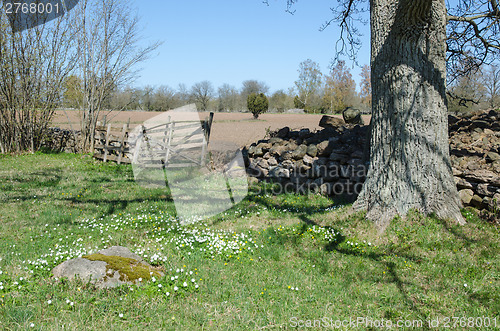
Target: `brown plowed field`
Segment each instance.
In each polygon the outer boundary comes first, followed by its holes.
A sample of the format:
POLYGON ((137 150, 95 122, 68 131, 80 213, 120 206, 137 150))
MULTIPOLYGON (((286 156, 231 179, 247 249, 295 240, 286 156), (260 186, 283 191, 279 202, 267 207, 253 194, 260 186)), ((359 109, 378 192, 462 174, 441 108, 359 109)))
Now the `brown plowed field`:
MULTIPOLYGON (((215 113, 211 136, 211 141, 231 142, 239 146, 243 146, 264 138, 268 129, 273 130, 287 126, 293 129, 309 128, 311 130, 322 129, 318 125, 322 115, 312 114, 266 114, 260 115, 258 120, 254 120, 250 113, 215 113)), ((112 112, 106 112, 108 121, 115 123, 126 123, 130 117, 130 120, 132 128, 141 123, 158 115, 162 114, 162 112, 124 111, 119 112, 114 111, 112 112)), ((53 122, 53 126, 64 128, 80 129, 79 121, 80 115, 80 111, 69 110, 67 111, 57 111, 53 122)), ((363 116, 365 123, 369 123, 369 116, 363 116)), ((200 118, 208 117, 208 113, 201 113, 200 118)), ((335 115, 340 118, 340 115, 335 115)))

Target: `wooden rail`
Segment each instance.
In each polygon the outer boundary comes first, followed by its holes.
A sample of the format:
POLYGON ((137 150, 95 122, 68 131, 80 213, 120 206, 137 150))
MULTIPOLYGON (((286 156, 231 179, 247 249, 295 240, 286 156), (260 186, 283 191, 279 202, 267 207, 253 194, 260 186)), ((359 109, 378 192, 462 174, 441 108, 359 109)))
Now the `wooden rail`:
MULTIPOLYGON (((149 128, 142 127, 142 134, 146 141, 150 140, 152 145, 148 147, 149 155, 146 157, 140 157, 141 162, 157 164, 161 162, 166 167, 181 167, 187 164, 203 164, 206 152, 206 145, 208 144, 214 113, 211 112, 209 116, 206 120, 201 121, 201 128, 199 121, 170 121, 170 119, 165 123, 149 128), (175 154, 176 162, 171 162, 172 155, 175 154), (186 162, 178 163, 179 158, 183 159, 186 162), (200 159, 196 159, 191 155, 197 155, 200 159)), ((130 117, 126 124, 120 125, 110 123, 106 123, 106 116, 96 127, 93 152, 94 158, 102 160, 105 162, 112 161, 119 163, 132 163, 132 148, 140 149, 141 141, 137 142, 138 145, 130 146, 128 139, 130 132, 130 117)))

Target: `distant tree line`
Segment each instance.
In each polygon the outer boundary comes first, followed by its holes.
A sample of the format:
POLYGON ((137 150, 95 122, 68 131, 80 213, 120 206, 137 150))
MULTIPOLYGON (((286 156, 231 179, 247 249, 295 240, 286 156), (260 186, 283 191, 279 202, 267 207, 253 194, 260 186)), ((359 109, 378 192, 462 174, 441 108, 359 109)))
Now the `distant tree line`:
MULTIPOLYGON (((119 110, 165 111, 191 103, 196 103, 199 110, 206 110, 224 112, 239 112, 248 111, 247 98, 251 93, 268 95, 269 88, 266 83, 255 80, 245 80, 239 88, 226 83, 216 89, 210 81, 206 80, 194 84, 189 88, 184 84, 180 84, 175 88, 165 85, 155 87, 151 86, 139 87, 124 86, 115 88, 104 103, 105 108, 119 110)), ((80 92, 82 83, 80 78, 76 76, 68 76, 64 84, 64 100, 61 106, 69 108, 79 108, 80 92)), ((282 112, 293 107, 293 97, 283 90, 279 90, 269 95, 270 107, 278 112, 282 112)))
MULTIPOLYGON (((234 112, 251 111, 248 107, 248 96, 252 94, 258 95, 263 94, 268 98, 269 110, 275 112, 282 112, 294 108, 299 108, 311 113, 331 113, 340 112, 348 106, 357 106, 369 110, 371 101, 370 67, 366 65, 362 68, 360 90, 360 94, 356 90, 356 85, 349 70, 344 61, 340 61, 333 67, 327 76, 322 74, 317 63, 309 59, 299 64, 299 77, 294 86, 285 91, 281 89, 269 94, 269 86, 264 82, 256 80, 249 80, 243 81, 241 86, 237 87, 226 83, 217 88, 208 80, 200 81, 189 88, 184 84, 180 84, 175 88, 165 85, 156 87, 150 86, 141 87, 117 86, 104 101, 104 107, 111 109, 117 109, 151 111, 164 111, 182 106, 188 103, 196 103, 199 110, 206 110, 224 112, 234 112)), ((65 82, 64 107, 78 108, 82 83, 80 78, 76 76, 69 76, 65 82)))

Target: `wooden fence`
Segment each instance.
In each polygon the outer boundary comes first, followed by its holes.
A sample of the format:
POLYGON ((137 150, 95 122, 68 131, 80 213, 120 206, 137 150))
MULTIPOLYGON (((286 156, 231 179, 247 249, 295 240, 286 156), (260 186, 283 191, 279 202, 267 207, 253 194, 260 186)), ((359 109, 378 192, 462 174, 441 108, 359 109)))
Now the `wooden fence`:
POLYGON ((166 167, 183 167, 195 164, 202 165, 206 154, 206 146, 209 140, 214 113, 210 113, 208 119, 201 121, 170 121, 170 117, 166 123, 147 128, 141 125, 141 138, 136 141, 129 141, 130 129, 130 120, 125 124, 106 123, 106 116, 96 127, 93 149, 95 158, 105 161, 113 161, 119 164, 132 162, 132 149, 139 150, 135 155, 135 162, 155 164, 161 163, 166 167), (145 150, 147 155, 140 153, 145 150), (145 142, 149 146, 142 146, 145 142), (182 158, 186 162, 179 162, 182 158))

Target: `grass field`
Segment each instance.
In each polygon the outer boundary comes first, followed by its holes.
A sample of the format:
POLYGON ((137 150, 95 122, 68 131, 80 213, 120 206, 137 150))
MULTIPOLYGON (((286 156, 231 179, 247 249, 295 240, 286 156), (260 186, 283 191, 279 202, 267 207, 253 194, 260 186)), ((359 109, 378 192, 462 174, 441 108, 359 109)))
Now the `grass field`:
MULTIPOLYGON (((297 326, 334 326, 336 320, 354 320, 359 330, 376 329, 380 321, 406 324, 411 329, 431 329, 426 321, 439 319, 440 327, 470 328, 480 323, 500 326, 499 228, 480 220, 473 211, 463 211, 469 224, 461 227, 414 213, 405 221, 396 218, 382 236, 361 214, 348 215, 346 206, 336 205, 329 199, 315 195, 306 196, 257 194, 263 187, 253 187, 248 197, 233 209, 212 219, 186 227, 178 226, 171 197, 165 190, 141 188, 134 183, 131 166, 99 163, 86 155, 37 154, 0 157, 0 329, 71 330, 203 330, 291 329, 297 326), (50 277, 50 270, 64 259, 87 254, 112 245, 125 245, 151 263, 165 267, 165 277, 139 287, 128 286, 110 290, 99 290, 84 282, 56 281, 50 277)), ((352 325, 345 324, 339 329, 353 329, 352 325)))

